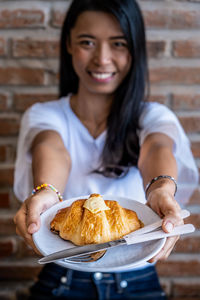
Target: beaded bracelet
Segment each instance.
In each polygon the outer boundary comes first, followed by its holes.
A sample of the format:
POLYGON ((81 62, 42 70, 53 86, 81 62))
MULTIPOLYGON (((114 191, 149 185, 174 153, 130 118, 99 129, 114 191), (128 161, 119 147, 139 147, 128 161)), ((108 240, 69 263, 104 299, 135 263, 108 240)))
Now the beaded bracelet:
POLYGON ((56 193, 59 199, 59 201, 63 201, 63 198, 59 191, 52 185, 50 184, 45 183, 43 184, 42 184, 33 189, 32 194, 32 195, 36 194, 36 192, 43 188, 44 188, 48 187, 56 193))
POLYGON ((174 196, 176 195, 177 189, 177 183, 175 179, 176 178, 171 177, 173 176, 165 175, 162 175, 158 176, 152 179, 146 186, 145 191, 145 195, 147 199, 147 192, 151 185, 155 182, 160 179, 166 178, 171 180, 173 181, 175 185, 175 189, 174 196))

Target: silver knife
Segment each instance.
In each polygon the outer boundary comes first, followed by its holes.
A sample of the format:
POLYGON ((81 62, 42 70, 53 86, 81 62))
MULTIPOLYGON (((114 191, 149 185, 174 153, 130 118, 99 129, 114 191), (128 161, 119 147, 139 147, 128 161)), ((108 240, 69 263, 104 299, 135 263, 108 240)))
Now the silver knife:
MULTIPOLYGON (((188 224, 175 227, 173 231, 169 233, 165 233, 165 232, 161 230, 149 233, 144 233, 144 228, 148 227, 146 232, 152 231, 152 223, 139 230, 133 232, 126 236, 122 238, 117 240, 99 244, 93 244, 82 246, 78 246, 68 249, 59 251, 46 256, 38 260, 39 263, 42 264, 53 262, 60 259, 64 259, 81 256, 85 254, 93 253, 115 247, 123 245, 128 245, 132 244, 139 243, 151 240, 159 239, 170 236, 193 232, 195 229, 192 224, 188 224)), ((184 218, 191 214, 186 210, 181 210, 181 217, 184 218)), ((155 223, 162 224, 162 219, 155 223)))

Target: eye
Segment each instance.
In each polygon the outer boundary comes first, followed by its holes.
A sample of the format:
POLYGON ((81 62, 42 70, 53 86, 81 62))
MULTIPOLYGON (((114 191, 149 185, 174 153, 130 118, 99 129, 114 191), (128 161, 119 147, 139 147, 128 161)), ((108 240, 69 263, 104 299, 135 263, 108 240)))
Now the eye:
POLYGON ((80 45, 81 45, 85 47, 90 48, 94 46, 94 42, 90 40, 82 40, 80 41, 80 45))
POLYGON ((114 46, 117 48, 127 48, 128 46, 126 42, 122 41, 116 41, 115 43, 114 41, 114 46))

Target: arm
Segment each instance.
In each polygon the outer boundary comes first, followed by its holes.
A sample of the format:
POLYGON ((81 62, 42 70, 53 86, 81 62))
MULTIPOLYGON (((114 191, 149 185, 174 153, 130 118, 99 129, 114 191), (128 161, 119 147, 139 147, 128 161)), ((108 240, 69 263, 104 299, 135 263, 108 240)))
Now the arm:
POLYGON ((50 131, 44 131, 38 134, 34 140, 32 146, 31 150, 32 154, 32 166, 33 174, 34 186, 37 186, 45 182, 53 184, 62 194, 64 191, 70 169, 70 158, 68 153, 59 134, 57 132, 48 130, 50 131))
MULTIPOLYGON (((32 168, 34 185, 35 187, 44 183, 49 183, 56 187, 62 194, 65 188, 70 170, 70 158, 68 153, 59 134, 54 131, 43 131, 37 135, 32 144, 31 152, 32 154, 32 168)), ((16 225, 16 232, 24 238, 26 242, 36 250, 32 240, 32 234, 40 229, 40 214, 53 205, 58 202, 58 198, 55 192, 49 189, 43 189, 26 199, 17 213, 14 218, 14 221, 16 225)))
MULTIPOLYGON (((139 160, 138 165, 140 171, 143 179, 144 188, 146 187, 147 183, 157 176, 162 175, 169 175, 175 178, 177 177, 177 168, 175 159, 173 155, 173 141, 169 137, 164 134, 158 133, 153 133, 146 138, 141 148, 139 160)), ((163 224, 162 226, 164 231, 168 232, 172 230, 174 226, 184 223, 181 219, 179 214, 180 208, 178 204, 174 198, 175 187, 174 182, 169 179, 160 179, 152 184, 148 190, 147 195, 147 205, 153 209, 159 216, 163 218, 163 224)), ((155 257, 150 262, 160 259, 166 259, 169 255, 179 237, 168 238, 164 247, 160 253, 155 257)))
MULTIPOLYGON (((140 151, 140 155, 138 165, 140 171, 143 179, 144 189, 148 183, 153 178, 162 174, 169 175, 175 178, 177 177, 177 168, 175 159, 173 155, 173 141, 167 136, 161 133, 155 133, 148 136, 145 140, 142 146, 140 151)), ((148 190, 148 194, 151 192, 152 188, 158 187, 166 189, 173 194, 175 190, 174 183, 168 179, 163 179, 154 183, 148 190)))

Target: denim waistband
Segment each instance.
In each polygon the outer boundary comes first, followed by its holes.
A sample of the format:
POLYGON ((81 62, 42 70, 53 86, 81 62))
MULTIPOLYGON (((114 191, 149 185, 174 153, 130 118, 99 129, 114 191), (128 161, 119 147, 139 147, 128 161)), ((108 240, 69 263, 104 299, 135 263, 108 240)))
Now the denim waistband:
POLYGON ((56 264, 50 263, 52 264, 45 265, 44 270, 46 267, 46 271, 51 272, 55 274, 59 277, 66 276, 68 273, 68 277, 73 277, 73 280, 90 281, 92 277, 93 277, 98 273, 102 274, 102 281, 106 282, 106 281, 111 283, 112 282, 116 281, 116 275, 119 279, 120 276, 120 280, 124 280, 128 281, 137 280, 143 277, 143 276, 147 276, 155 272, 155 267, 151 265, 143 269, 139 270, 133 270, 126 272, 111 273, 109 272, 85 272, 68 269, 63 267, 56 264))
POLYGON ((44 267, 39 275, 39 282, 33 287, 32 292, 35 296, 34 300, 55 299, 55 296, 62 297, 62 299, 88 299, 88 292, 92 300, 93 299, 103 300, 106 299, 119 299, 119 295, 121 295, 121 299, 142 299, 167 300, 160 286, 156 272, 155 267, 151 265, 145 268, 133 270, 125 272, 114 273, 106 272, 83 272, 70 269, 52 263, 44 266, 44 267), (47 290, 49 294, 53 295, 54 298, 47 298, 37 297, 42 293, 47 293, 47 290), (122 298, 126 295, 126 298, 122 298))

